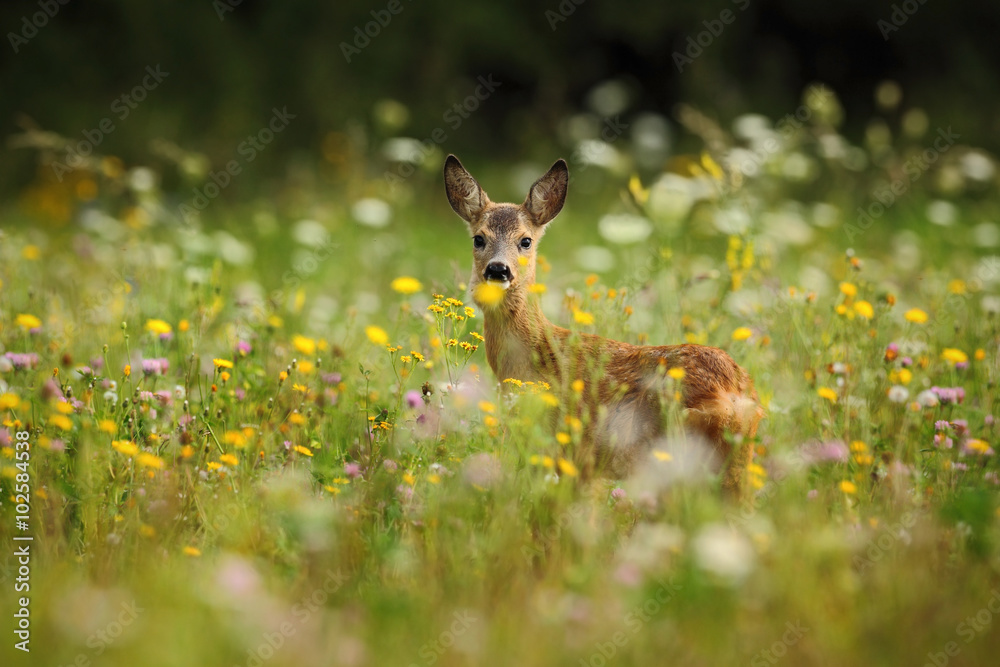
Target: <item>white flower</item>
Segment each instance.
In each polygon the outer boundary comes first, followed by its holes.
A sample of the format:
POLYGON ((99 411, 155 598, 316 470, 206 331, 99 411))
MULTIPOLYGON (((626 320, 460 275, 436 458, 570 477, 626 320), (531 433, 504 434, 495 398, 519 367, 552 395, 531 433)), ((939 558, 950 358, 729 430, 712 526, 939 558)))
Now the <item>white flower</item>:
POLYGON ((929 390, 926 390, 919 393, 916 399, 919 405, 923 407, 934 407, 939 405, 939 398, 935 393, 929 390))
POLYGON ((704 570, 729 580, 733 583, 738 583, 748 576, 754 567, 755 555, 751 542, 746 536, 721 524, 711 524, 704 527, 693 541, 693 548, 699 566, 704 570))
POLYGON ((904 387, 900 385, 893 385, 888 392, 888 396, 889 400, 895 403, 905 403, 909 397, 909 391, 904 387))

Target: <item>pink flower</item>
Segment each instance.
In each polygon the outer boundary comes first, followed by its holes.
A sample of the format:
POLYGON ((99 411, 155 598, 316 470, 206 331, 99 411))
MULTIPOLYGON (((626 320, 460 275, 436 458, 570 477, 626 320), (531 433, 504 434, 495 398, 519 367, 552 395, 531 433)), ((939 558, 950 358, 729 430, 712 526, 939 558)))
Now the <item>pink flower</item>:
POLYGON ((411 408, 415 408, 419 407, 423 405, 423 400, 422 396, 420 392, 415 390, 410 390, 405 395, 405 400, 407 405, 411 408))
POLYGON ((362 473, 360 465, 354 462, 345 464, 344 469, 345 474, 349 477, 354 478, 360 477, 362 473))

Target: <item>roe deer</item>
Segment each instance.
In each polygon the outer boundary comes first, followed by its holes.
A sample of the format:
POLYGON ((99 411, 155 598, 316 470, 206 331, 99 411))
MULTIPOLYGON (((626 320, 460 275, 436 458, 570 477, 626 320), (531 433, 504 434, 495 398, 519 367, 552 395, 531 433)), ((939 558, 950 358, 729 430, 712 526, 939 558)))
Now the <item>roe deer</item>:
POLYGON ((468 225, 473 241, 474 268, 469 288, 483 313, 486 356, 497 379, 538 380, 565 387, 576 379, 591 380, 581 408, 587 418, 583 439, 590 456, 586 471, 597 467, 614 477, 626 477, 667 430, 662 405, 674 395, 664 376, 670 368, 682 368, 683 410, 686 431, 705 437, 724 463, 722 486, 725 494, 739 496, 757 425, 763 414, 750 376, 721 349, 699 345, 639 346, 586 334, 575 334, 548 321, 529 287, 535 282, 537 242, 564 205, 568 186, 568 167, 560 158, 530 189, 523 204, 494 203, 453 154, 448 156, 444 169, 446 192, 452 208, 468 225), (491 283, 498 299, 480 299, 483 282, 491 283), (735 451, 726 438, 727 432, 736 435, 735 451))

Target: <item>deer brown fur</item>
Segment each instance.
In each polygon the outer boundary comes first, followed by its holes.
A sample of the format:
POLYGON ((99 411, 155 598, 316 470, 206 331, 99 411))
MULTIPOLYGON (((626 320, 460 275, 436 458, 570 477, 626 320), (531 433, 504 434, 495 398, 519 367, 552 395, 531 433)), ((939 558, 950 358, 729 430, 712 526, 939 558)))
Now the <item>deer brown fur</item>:
POLYGON ((667 431, 662 406, 674 396, 665 373, 672 368, 683 368, 682 391, 684 422, 688 431, 706 438, 723 463, 722 487, 727 494, 738 495, 751 453, 751 439, 763 414, 750 376, 721 349, 698 345, 640 346, 586 334, 577 334, 549 322, 528 287, 535 282, 537 243, 549 223, 562 209, 568 189, 568 168, 562 159, 532 186, 523 204, 494 203, 454 155, 448 156, 444 170, 447 195, 452 208, 469 225, 474 247, 474 267, 469 289, 483 312, 486 357, 498 380, 508 379, 545 381, 556 387, 566 387, 575 379, 583 379, 587 388, 581 408, 585 418, 584 444, 589 445, 588 467, 616 477, 627 476, 667 431), (486 281, 503 290, 500 299, 483 300, 479 288, 486 281), (734 449, 726 435, 738 443, 734 449))

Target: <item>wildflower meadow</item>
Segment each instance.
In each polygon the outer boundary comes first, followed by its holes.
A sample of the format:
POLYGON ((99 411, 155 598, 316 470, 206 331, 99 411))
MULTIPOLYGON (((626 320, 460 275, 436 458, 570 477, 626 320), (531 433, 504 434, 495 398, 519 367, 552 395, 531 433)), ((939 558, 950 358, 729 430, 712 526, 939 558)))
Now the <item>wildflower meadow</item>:
MULTIPOLYGON (((150 137, 126 159, 104 145, 67 159, 56 135, 29 126, 15 143, 38 163, 19 195, 0 211, 0 664, 62 667, 219 665, 247 667, 494 665, 592 667, 619 665, 991 665, 1000 653, 1000 226, 998 161, 948 120, 911 105, 891 81, 865 93, 878 101, 864 138, 846 132, 841 90, 808 85, 785 114, 740 113, 724 123, 714 111, 685 105, 670 120, 683 148, 644 162, 666 122, 627 118, 616 132, 597 113, 560 125, 559 151, 526 150, 513 162, 472 150, 461 154, 497 201, 521 202, 530 185, 559 156, 567 159, 571 181, 566 206, 538 242, 536 297, 550 320, 573 331, 639 344, 697 343, 722 348, 751 374, 766 415, 755 437, 742 498, 727 498, 706 449, 678 433, 649 444, 648 457, 624 480, 589 473, 579 406, 600 374, 561 385, 494 375, 486 360, 481 303, 504 295, 468 293, 473 241, 446 199, 441 169, 451 148, 445 139, 420 142, 393 120, 410 113, 402 102, 383 101, 356 123, 321 140, 315 170, 293 160, 276 185, 250 187, 251 171, 291 137, 274 128, 249 159, 217 163, 184 146, 150 137)), ((420 9, 407 9, 351 50, 348 61, 373 59, 420 9)), ((684 372, 672 369, 666 416, 680 415, 684 372)), ((170 74, 147 95, 168 98, 182 74, 170 74)), ((561 13, 552 30, 570 31, 580 16, 561 13)), ((224 5, 219 21, 240 21, 238 2, 224 5)), ((476 111, 468 104, 452 112, 459 125, 476 111)), ((281 117, 295 131, 295 105, 281 117)))

